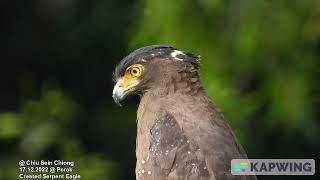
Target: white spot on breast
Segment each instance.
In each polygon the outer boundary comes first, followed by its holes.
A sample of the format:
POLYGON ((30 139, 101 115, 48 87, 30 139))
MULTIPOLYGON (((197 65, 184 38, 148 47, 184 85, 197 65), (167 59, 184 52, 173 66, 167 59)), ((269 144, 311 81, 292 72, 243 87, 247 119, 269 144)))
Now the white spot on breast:
POLYGON ((188 150, 188 154, 191 154, 190 150, 189 152, 188 150))
POLYGON ((146 172, 149 174, 147 175, 151 175, 151 171, 146 172))
POLYGON ((146 159, 148 161, 150 157, 149 158, 149 154, 146 159))
POLYGON ((142 159, 141 163, 144 164, 146 162, 142 159))
POLYGON ((198 171, 198 167, 194 165, 193 166, 191 172, 191 173, 196 174, 198 171))
POLYGON ((145 172, 145 170, 141 170, 141 173, 144 174, 145 172))
POLYGON ((184 59, 176 57, 179 55, 186 55, 181 51, 175 50, 175 51, 171 53, 171 56, 175 59, 180 61, 184 61, 182 60, 184 59))

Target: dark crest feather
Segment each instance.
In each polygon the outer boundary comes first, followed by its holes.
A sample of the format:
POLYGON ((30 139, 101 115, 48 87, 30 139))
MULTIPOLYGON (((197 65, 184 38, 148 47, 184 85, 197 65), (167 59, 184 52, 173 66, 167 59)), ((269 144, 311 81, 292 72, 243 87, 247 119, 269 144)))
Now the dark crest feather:
MULTIPOLYGON (((127 67, 128 67, 134 64, 139 63, 143 64, 148 62, 156 57, 165 57, 163 58, 171 57, 171 53, 178 49, 168 45, 150 45, 152 46, 148 46, 140 48, 134 51, 120 61, 120 62, 115 69, 114 74, 114 79, 115 81, 123 74, 127 67)), ((191 53, 180 51, 184 53, 180 55, 177 57, 183 59, 184 62, 187 62, 193 64, 197 69, 199 66, 199 56, 195 55, 191 53)))

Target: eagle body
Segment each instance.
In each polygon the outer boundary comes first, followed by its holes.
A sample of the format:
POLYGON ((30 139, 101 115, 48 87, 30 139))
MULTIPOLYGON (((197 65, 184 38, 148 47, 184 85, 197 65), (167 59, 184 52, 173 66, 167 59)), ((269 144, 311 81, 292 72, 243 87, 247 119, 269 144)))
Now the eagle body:
POLYGON ((224 118, 222 114, 209 97, 202 85, 199 75, 197 64, 194 63, 195 56, 185 53, 180 53, 173 54, 176 50, 163 48, 167 51, 158 57, 154 54, 158 51, 164 50, 161 47, 160 50, 150 52, 152 60, 147 60, 146 55, 142 59, 148 63, 144 72, 148 77, 141 77, 140 88, 137 84, 135 90, 141 97, 137 114, 136 165, 136 179, 147 180, 209 180, 232 179, 255 179, 255 176, 232 176, 230 167, 232 159, 246 159, 247 157, 224 118))

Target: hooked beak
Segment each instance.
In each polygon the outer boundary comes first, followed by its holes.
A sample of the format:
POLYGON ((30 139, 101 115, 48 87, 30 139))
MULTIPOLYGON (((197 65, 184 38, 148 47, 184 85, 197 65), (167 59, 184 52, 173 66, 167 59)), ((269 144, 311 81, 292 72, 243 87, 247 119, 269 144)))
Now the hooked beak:
POLYGON ((113 90, 113 94, 112 96, 116 104, 119 104, 117 105, 121 106, 120 101, 122 101, 124 99, 125 95, 124 90, 120 85, 119 81, 118 81, 115 86, 113 90))
POLYGON ((134 84, 130 85, 126 87, 122 84, 126 84, 123 82, 124 80, 120 78, 117 82, 115 86, 114 85, 113 94, 112 96, 116 104, 119 104, 117 105, 121 106, 120 102, 131 92, 134 91, 133 85, 134 86, 136 85, 134 84))

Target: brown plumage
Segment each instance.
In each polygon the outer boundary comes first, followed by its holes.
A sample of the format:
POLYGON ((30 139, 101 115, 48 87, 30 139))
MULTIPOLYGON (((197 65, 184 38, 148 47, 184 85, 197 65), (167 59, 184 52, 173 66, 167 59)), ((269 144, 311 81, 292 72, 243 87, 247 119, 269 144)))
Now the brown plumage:
POLYGON ((121 61, 114 74, 117 82, 113 94, 114 99, 118 103, 129 94, 139 94, 141 98, 137 116, 137 130, 136 153, 137 160, 136 167, 136 179, 147 180, 184 180, 255 179, 255 176, 235 176, 231 175, 230 166, 232 159, 242 159, 247 158, 245 153, 237 142, 235 137, 230 128, 224 119, 222 114, 208 96, 202 85, 198 71, 198 58, 192 54, 178 51, 174 48, 166 46, 151 46, 137 50, 121 61), (133 75, 127 72, 133 72, 132 68, 137 65, 141 65, 140 74, 131 78, 126 77, 133 75))

